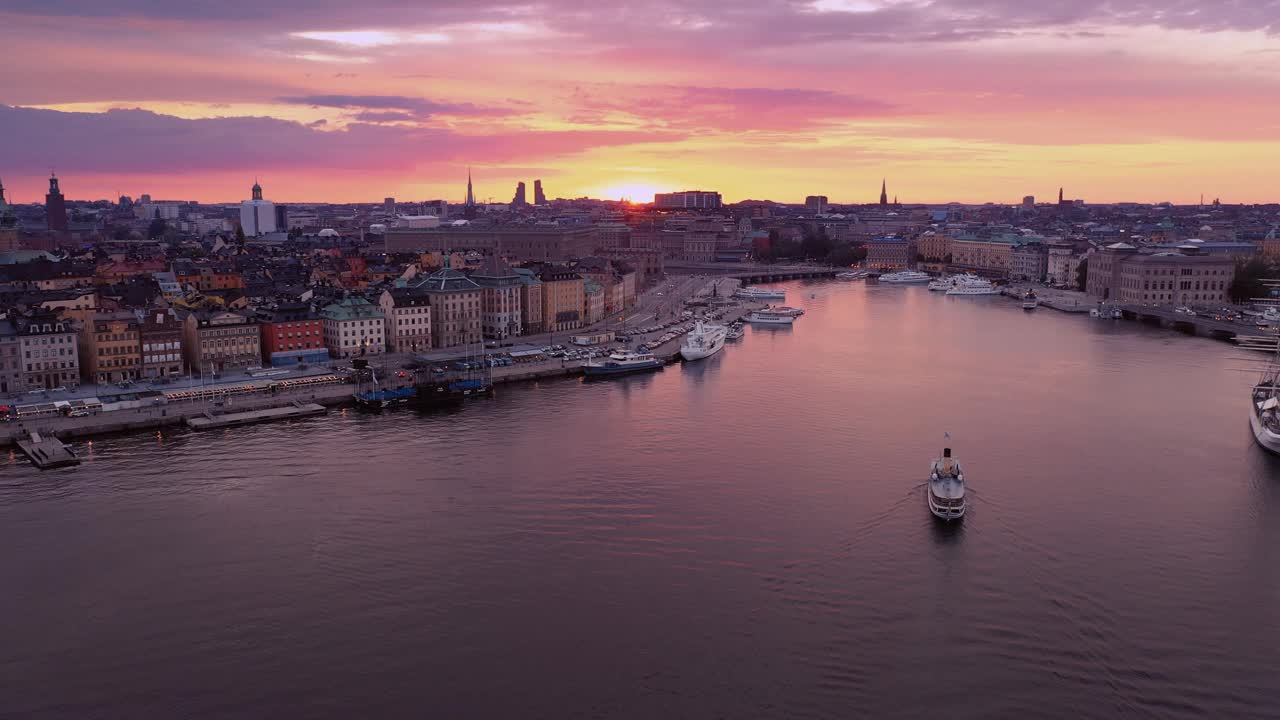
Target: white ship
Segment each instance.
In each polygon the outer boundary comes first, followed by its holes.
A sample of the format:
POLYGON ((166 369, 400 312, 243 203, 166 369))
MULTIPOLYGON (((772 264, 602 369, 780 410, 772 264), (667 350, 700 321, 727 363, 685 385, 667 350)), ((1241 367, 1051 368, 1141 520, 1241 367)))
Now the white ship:
POLYGON ((868 276, 868 272, 864 270, 859 270, 855 271, 849 271, 837 273, 836 278, 843 280, 854 280, 863 279, 868 276))
POLYGON ((786 314, 766 309, 753 311, 746 317, 746 321, 755 324, 790 325, 794 323, 795 319, 794 315, 786 314))
POLYGON ((928 290, 934 292, 944 292, 949 290, 954 286, 955 282, 953 278, 945 276, 932 280, 928 285, 928 290))
POLYGON ((945 292, 949 296, 972 296, 995 295, 999 294, 999 290, 989 281, 973 276, 963 276, 956 279, 954 286, 945 292))
POLYGON ((786 296, 785 290, 763 288, 752 286, 744 288, 738 290, 735 295, 740 298, 750 300, 784 300, 786 296))
POLYGON ((682 357, 687 361, 694 361, 710 357, 722 349, 727 338, 728 329, 724 325, 705 323, 697 320, 692 331, 687 334, 680 350, 682 357))
POLYGON ((1241 347, 1255 349, 1269 349, 1274 347, 1274 354, 1264 369, 1260 381, 1253 387, 1250 417, 1250 425, 1255 439, 1261 447, 1274 454, 1280 455, 1280 339, 1269 337, 1261 337, 1243 340, 1241 347))
POLYGON ((1039 301, 1038 297, 1033 289, 1029 289, 1024 295, 1022 301, 1022 308, 1025 310, 1034 310, 1038 307, 1039 301))
POLYGON ((795 308, 787 306, 771 306, 764 309, 769 311, 793 316, 794 317, 799 317, 805 314, 804 310, 800 308, 795 308))
POLYGON ((951 455, 950 447, 944 449, 942 458, 933 460, 927 490, 927 501, 930 512, 936 517, 943 520, 960 520, 966 512, 966 496, 963 473, 959 464, 951 455))
POLYGON ((734 323, 727 329, 726 336, 726 340, 736 340, 740 339, 744 336, 745 332, 744 328, 740 321, 734 323))
POLYGON ((931 278, 928 274, 916 271, 902 271, 879 276, 879 282, 884 283, 896 284, 925 283, 930 282, 931 278))

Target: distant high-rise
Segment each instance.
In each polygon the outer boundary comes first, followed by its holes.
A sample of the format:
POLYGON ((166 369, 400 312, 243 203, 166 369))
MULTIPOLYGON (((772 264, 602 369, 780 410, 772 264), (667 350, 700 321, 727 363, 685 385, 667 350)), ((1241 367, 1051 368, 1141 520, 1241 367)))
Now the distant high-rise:
POLYGON ((49 191, 46 196, 46 211, 48 228, 53 231, 61 231, 65 232, 68 228, 68 223, 64 197, 60 191, 57 176, 52 174, 49 180, 49 191))
POLYGON ((540 206, 548 204, 543 189, 542 184, 540 179, 535 179, 534 184, 534 204, 540 206))
POLYGON ((526 189, 526 184, 522 181, 517 184, 515 193, 511 205, 514 208, 519 208, 527 206, 526 189))
POLYGON ((656 208, 663 209, 720 209, 722 202, 720 193, 712 191, 689 190, 671 193, 660 193, 655 195, 654 203, 656 208))
POLYGON ((828 205, 828 196, 814 195, 812 196, 807 196, 805 202, 806 210, 814 213, 821 214, 826 212, 828 205))
POLYGON ((394 197, 386 197, 384 200, 384 214, 388 216, 394 216, 396 213, 396 202, 394 197))
POLYGON ((1064 188, 1060 187, 1058 198, 1058 205, 1062 205, 1066 204, 1064 197, 1064 188))
POLYGON ((1035 196, 1032 195, 1024 196, 1022 201, 1022 205, 1027 208, 1031 208, 1035 206, 1035 196))
POLYGON ((240 211, 241 227, 246 236, 253 237, 283 229, 277 224, 282 218, 278 217, 277 210, 274 203, 264 200, 261 186, 256 181, 251 190, 251 199, 242 202, 240 211))
POLYGON ((882 178, 882 190, 880 196, 879 204, 882 206, 888 206, 887 184, 887 180, 882 178))

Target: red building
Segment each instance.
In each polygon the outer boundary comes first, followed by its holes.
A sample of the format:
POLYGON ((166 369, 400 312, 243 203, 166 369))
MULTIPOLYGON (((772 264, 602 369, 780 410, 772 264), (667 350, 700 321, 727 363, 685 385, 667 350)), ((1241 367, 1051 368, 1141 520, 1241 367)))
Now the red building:
POLYGON ((265 366, 295 365, 301 362, 328 361, 328 351, 324 343, 322 320, 304 303, 281 303, 275 306, 259 310, 257 317, 261 331, 261 350, 265 366))

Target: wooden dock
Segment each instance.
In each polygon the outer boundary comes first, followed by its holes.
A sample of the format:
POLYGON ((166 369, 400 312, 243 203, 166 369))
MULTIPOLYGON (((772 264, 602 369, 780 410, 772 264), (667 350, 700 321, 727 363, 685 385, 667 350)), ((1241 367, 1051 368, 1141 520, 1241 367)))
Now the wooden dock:
POLYGON ((299 418, 327 413, 325 406, 314 403, 305 404, 296 402, 286 406, 241 412, 220 414, 206 413, 200 416, 188 417, 186 421, 187 426, 194 430, 205 430, 235 427, 277 420, 299 418))
POLYGON ((29 458, 33 465, 42 470, 79 465, 81 461, 72 450, 55 437, 44 437, 36 432, 32 432, 28 439, 20 439, 17 443, 21 451, 29 458))

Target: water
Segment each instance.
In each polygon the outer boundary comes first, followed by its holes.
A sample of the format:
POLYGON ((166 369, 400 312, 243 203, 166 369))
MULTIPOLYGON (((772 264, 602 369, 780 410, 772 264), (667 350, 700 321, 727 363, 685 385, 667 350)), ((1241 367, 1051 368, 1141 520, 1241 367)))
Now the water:
POLYGON ((0 474, 0 717, 442 717, 576 718, 917 717, 942 710, 952 717, 1278 717, 1276 667, 1280 652, 1280 465, 1253 445, 1243 405, 1252 377, 1230 371, 1240 350, 1139 325, 1035 311, 1001 298, 947 298, 915 288, 814 284, 789 286, 789 302, 809 310, 792 329, 755 329, 712 360, 626 380, 502 387, 497 398, 440 414, 335 412, 324 419, 211 433, 144 434, 97 440, 79 469, 42 473, 11 459, 0 474), (919 485, 948 430, 975 494, 961 527, 940 527, 928 515, 919 485))

